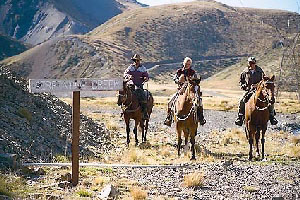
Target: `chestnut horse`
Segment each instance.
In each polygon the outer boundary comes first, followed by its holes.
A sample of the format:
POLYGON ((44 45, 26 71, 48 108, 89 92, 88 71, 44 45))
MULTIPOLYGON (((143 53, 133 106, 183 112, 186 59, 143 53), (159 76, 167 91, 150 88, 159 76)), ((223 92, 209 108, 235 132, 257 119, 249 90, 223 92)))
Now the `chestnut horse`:
POLYGON ((136 95, 134 89, 135 91, 135 86, 132 84, 127 84, 127 82, 123 82, 123 91, 119 91, 118 100, 118 105, 120 105, 122 109, 123 113, 122 114, 124 118, 126 126, 127 140, 127 144, 129 147, 130 139, 130 119, 133 119, 135 123, 133 131, 135 136, 135 145, 138 145, 137 131, 137 127, 139 127, 142 134, 142 142, 146 142, 147 138, 146 137, 148 129, 148 125, 154 102, 152 94, 148 91, 144 90, 147 96, 147 110, 149 118, 147 120, 143 120, 142 117, 142 111, 136 95))
POLYGON ((267 128, 267 123, 269 119, 269 111, 268 107, 269 107, 272 101, 274 101, 274 87, 275 89, 274 82, 275 77, 273 74, 272 78, 265 77, 257 84, 255 93, 251 97, 245 105, 245 129, 247 138, 249 142, 250 147, 249 154, 249 160, 252 160, 253 157, 252 152, 252 148, 255 137, 255 139, 257 156, 260 157, 259 144, 259 140, 261 136, 262 154, 262 159, 264 159, 264 153, 265 135, 267 128))
POLYGON ((198 126, 197 115, 197 106, 200 106, 199 98, 200 92, 200 86, 199 88, 200 79, 191 79, 186 81, 179 92, 179 96, 175 102, 174 118, 178 140, 178 156, 180 156, 180 152, 182 140, 181 137, 182 132, 184 133, 185 141, 185 145, 187 145, 189 136, 190 138, 192 155, 191 160, 195 160, 195 137, 197 130, 198 126))

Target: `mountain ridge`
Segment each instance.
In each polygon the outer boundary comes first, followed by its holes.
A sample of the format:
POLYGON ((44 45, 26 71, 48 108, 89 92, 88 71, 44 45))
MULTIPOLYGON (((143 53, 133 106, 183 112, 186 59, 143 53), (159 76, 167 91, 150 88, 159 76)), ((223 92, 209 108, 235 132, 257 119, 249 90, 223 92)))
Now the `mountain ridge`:
MULTIPOLYGON (((35 56, 27 52, 1 62, 2 65, 8 65, 11 69, 21 72, 25 77, 36 78, 111 77, 121 76, 126 67, 130 64, 130 57, 135 53, 141 54, 144 63, 149 67, 159 64, 180 63, 186 55, 197 62, 209 58, 215 58, 217 63, 218 58, 243 57, 250 55, 261 54, 276 45, 282 38, 279 33, 290 34, 297 30, 295 28, 285 31, 286 17, 272 18, 274 12, 269 10, 253 9, 247 15, 247 9, 234 8, 212 1, 199 1, 193 2, 142 8, 128 10, 114 17, 87 34, 82 36, 76 35, 61 37, 57 40, 42 44, 35 48, 34 52, 45 52, 44 56, 35 56), (31 74, 32 70, 36 72, 39 67, 48 73, 40 74, 31 74), (274 24, 279 24, 275 28, 274 24)), ((280 12, 293 19, 290 23, 290 27, 295 27, 300 20, 299 14, 275 10, 276 13, 280 12)), ((207 77, 227 67, 218 65, 218 67, 208 73, 207 77)))

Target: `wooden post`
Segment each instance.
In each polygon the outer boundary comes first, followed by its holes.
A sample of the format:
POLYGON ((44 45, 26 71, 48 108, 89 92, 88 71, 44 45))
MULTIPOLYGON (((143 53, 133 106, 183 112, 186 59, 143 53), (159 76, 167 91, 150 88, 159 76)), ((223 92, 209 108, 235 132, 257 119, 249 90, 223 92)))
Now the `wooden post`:
POLYGON ((73 97, 72 124, 72 182, 73 186, 76 186, 78 184, 79 174, 79 140, 80 116, 80 91, 73 91, 73 97))
MULTIPOLYGON (((84 78, 82 79, 60 80, 58 79, 29 79, 29 90, 31 93, 58 92, 73 92, 73 99, 72 122, 72 183, 74 187, 78 184, 79 174, 79 139, 80 131, 79 133, 80 123, 80 91, 111 91, 122 90, 123 86, 123 79, 97 79, 93 78, 93 79, 84 78)), ((1 91, 1 85, 0 88, 1 91)))

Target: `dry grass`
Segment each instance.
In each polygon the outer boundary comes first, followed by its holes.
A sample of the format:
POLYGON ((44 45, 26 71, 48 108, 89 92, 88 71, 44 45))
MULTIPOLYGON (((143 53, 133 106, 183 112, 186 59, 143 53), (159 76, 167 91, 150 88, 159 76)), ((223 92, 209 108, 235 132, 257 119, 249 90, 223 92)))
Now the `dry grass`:
POLYGON ((99 176, 97 177, 93 180, 93 185, 100 186, 101 186, 109 182, 110 180, 110 178, 109 177, 99 176))
POLYGON ((242 188, 246 191, 251 192, 255 192, 259 190, 259 188, 254 186, 245 186, 242 188))
POLYGON ((140 187, 132 187, 130 191, 130 193, 134 200, 143 200, 147 198, 147 192, 140 187))
POLYGON ((197 172, 191 173, 184 176, 184 181, 183 183, 185 187, 199 187, 203 186, 205 178, 204 180, 204 173, 199 171, 197 172))

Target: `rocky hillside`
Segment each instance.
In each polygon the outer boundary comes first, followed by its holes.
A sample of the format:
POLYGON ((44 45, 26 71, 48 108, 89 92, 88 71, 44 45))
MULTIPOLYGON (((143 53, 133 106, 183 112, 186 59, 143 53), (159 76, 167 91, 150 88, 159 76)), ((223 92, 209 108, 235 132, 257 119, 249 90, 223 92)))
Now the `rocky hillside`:
MULTIPOLYGON (((0 70, 0 153, 15 153, 24 161, 53 161, 57 155, 63 155, 70 156, 71 140, 71 107, 62 102, 57 98, 53 96, 44 94, 29 94, 27 87, 27 82, 19 78, 5 68, 1 67, 0 70)), ((97 124, 82 114, 81 119, 81 134, 80 139, 81 157, 99 157, 108 152, 112 146, 108 132, 103 124, 97 124)))
POLYGON ((112 17, 122 12, 122 10, 126 10, 129 5, 133 5, 135 4, 139 6, 136 2, 130 1, 125 5, 115 0, 91 0, 87 1, 75 0, 21 0, 17 1, 9 0, 0 1, 0 31, 2 33, 31 44, 38 44, 52 38, 63 35, 85 33, 91 30, 97 26, 103 23, 112 17))
MULTIPOLYGON (((84 36, 77 36, 63 37, 38 46, 33 49, 13 58, 5 60, 2 65, 10 66, 10 68, 27 77, 33 78, 81 77, 108 77, 121 75, 128 64, 133 53, 140 53, 148 68, 158 64, 160 66, 167 64, 180 63, 185 56, 190 56, 196 63, 200 61, 211 60, 216 63, 220 63, 218 59, 232 59, 231 64, 235 64, 240 58, 250 55, 262 53, 274 47, 282 37, 279 33, 291 34, 296 31, 295 27, 288 30, 283 26, 287 22, 286 15, 290 21, 289 27, 294 27, 300 22, 299 14, 285 11, 235 8, 209 0, 170 5, 166 5, 135 9, 132 9, 114 17, 110 20, 84 36)), ((204 71, 210 71, 207 77, 230 65, 213 64, 206 67, 204 71)))
POLYGON ((28 46, 27 46, 20 42, 7 36, 0 34, 0 60, 4 60, 3 59, 11 56, 16 55, 23 52, 28 49, 28 46))

